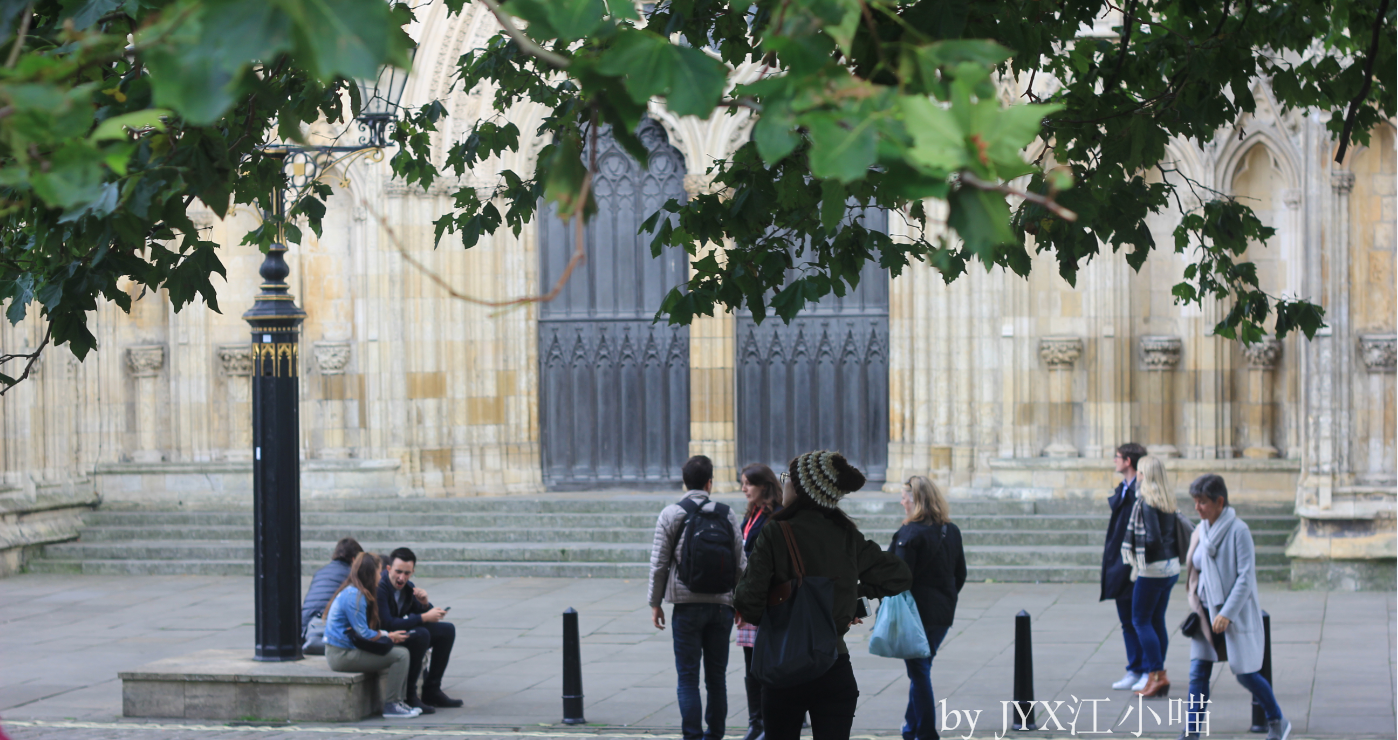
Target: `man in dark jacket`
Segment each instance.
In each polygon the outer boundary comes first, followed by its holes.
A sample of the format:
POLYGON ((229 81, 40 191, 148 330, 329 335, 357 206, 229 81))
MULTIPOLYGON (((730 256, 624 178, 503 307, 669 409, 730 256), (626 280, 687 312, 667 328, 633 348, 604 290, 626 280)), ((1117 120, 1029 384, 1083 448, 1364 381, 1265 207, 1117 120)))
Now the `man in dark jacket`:
POLYGON ((323 616, 330 599, 347 577, 354 557, 364 550, 354 538, 345 537, 336 544, 330 562, 315 573, 303 603, 301 613, 302 627, 301 636, 304 641, 311 620, 317 616, 323 616))
POLYGON ((1132 623, 1132 582, 1130 578, 1130 565, 1124 562, 1121 556, 1121 546, 1126 534, 1139 487, 1136 465, 1147 453, 1144 447, 1135 443, 1127 443, 1118 447, 1114 459, 1115 471, 1124 477, 1108 500, 1111 512, 1102 561, 1100 601, 1115 600, 1126 649, 1128 662, 1125 675, 1112 685, 1114 689, 1123 690, 1130 689, 1144 680, 1142 648, 1132 623))
POLYGON ((440 688, 454 642, 455 634, 454 624, 444 621, 446 610, 432 605, 425 590, 415 587, 410 579, 415 570, 416 556, 410 549, 403 547, 390 552, 388 570, 382 577, 377 590, 380 628, 387 631, 408 631, 408 639, 402 644, 408 648, 410 657, 406 691, 407 704, 422 709, 424 714, 435 713, 434 707, 447 708, 463 706, 464 701, 446 696, 440 688), (422 668, 423 659, 430 647, 432 656, 420 699, 417 692, 417 680, 422 668))

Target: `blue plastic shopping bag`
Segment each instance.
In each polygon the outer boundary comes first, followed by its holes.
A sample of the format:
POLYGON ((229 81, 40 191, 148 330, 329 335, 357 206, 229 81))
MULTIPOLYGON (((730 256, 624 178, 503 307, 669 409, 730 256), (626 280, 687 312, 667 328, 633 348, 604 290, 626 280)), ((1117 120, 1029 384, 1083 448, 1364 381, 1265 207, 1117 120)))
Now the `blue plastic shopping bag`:
POLYGON ((878 609, 874 626, 869 641, 869 649, 872 654, 888 658, 907 659, 927 658, 931 656, 931 649, 915 603, 910 592, 905 592, 883 599, 878 609))

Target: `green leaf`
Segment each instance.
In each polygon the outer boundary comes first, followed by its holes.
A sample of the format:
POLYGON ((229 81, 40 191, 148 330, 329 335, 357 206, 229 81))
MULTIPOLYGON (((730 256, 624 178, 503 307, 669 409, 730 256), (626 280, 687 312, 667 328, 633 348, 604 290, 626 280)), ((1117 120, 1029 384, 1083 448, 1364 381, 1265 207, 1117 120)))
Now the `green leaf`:
MULTIPOLYGON (((381 64, 391 62, 401 66, 407 66, 407 51, 411 40, 395 22, 389 5, 383 2, 369 3, 356 0, 277 0, 278 5, 293 19, 293 36, 298 59, 315 78, 328 83, 338 76, 357 78, 376 78, 381 64)), ((259 0, 238 0, 239 5, 246 5, 259 0)))
POLYGON ((845 216, 848 197, 845 187, 836 180, 822 180, 821 217, 821 225, 826 231, 834 233, 845 216))
POLYGON ((970 160, 965 133, 951 113, 924 96, 899 96, 898 103, 904 125, 913 136, 914 145, 909 152, 910 158, 914 163, 934 172, 944 175, 963 168, 970 160))
POLYGON ((671 86, 678 60, 671 45, 654 33, 637 30, 619 32, 617 39, 607 51, 603 53, 596 69, 603 74, 623 78, 626 90, 637 104, 644 105, 653 97, 662 94, 671 86))
POLYGON ((118 9, 122 4, 122 0, 66 0, 62 3, 65 9, 59 15, 60 21, 71 19, 74 29, 79 30, 84 30, 91 26, 100 18, 118 9))
POLYGON ((636 21, 641 20, 631 0, 607 0, 608 13, 613 17, 636 21))
POLYGON ((788 156, 799 145, 800 139, 793 130, 797 119, 783 99, 768 101, 753 130, 753 139, 763 161, 770 165, 788 156))
POLYGON ((127 129, 136 129, 149 128, 158 131, 165 131, 165 125, 162 119, 171 114, 169 110, 154 108, 115 116, 102 121, 88 138, 93 142, 129 138, 127 129))
POLYGON ((800 120, 809 128, 811 140, 810 161, 811 174, 819 178, 834 178, 845 184, 866 177, 875 160, 877 142, 874 127, 877 119, 871 116, 849 122, 840 120, 832 114, 823 112, 803 116, 800 120))
POLYGON ((1009 224, 1009 211, 1003 195, 964 186, 952 192, 949 201, 948 223, 961 237, 967 249, 978 257, 988 267, 996 263, 997 246, 1016 243, 1016 238, 1009 224))
POLYGON ((727 67, 701 51, 688 47, 672 47, 677 55, 671 86, 667 98, 667 107, 676 114, 682 116, 692 115, 701 118, 708 118, 717 104, 727 84, 727 67))
POLYGON ((551 14, 551 25, 559 31, 559 39, 569 42, 585 38, 593 33, 601 25, 606 8, 602 0, 549 0, 548 5, 551 14))

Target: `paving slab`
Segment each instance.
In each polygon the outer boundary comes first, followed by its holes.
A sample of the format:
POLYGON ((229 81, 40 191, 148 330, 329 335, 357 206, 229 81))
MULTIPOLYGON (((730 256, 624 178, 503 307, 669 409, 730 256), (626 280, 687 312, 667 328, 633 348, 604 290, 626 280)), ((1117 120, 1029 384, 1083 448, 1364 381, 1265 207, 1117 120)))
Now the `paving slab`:
MULTIPOLYGON (((0 669, 0 725, 16 740, 276 738, 282 736, 298 740, 382 737, 623 737, 679 740, 670 632, 651 627, 643 579, 439 578, 425 574, 419 581, 437 603, 451 604, 459 636, 443 688, 466 701, 465 707, 414 720, 368 719, 345 726, 298 725, 284 729, 212 723, 144 722, 123 718, 119 671, 212 648, 252 651, 252 578, 237 576, 117 576, 23 575, 0 581, 0 669), (561 612, 570 605, 580 612, 587 728, 559 726, 561 711, 561 612)), ((1013 682, 1013 617, 1021 608, 1032 614, 1037 700, 1064 703, 1056 714, 1094 698, 1101 725, 1117 725, 1112 734, 1134 732, 1137 715, 1128 693, 1108 688, 1121 674, 1125 656, 1113 605, 1098 602, 1094 584, 967 584, 956 619, 932 669, 936 695, 951 710, 982 710, 975 738, 994 738, 1013 682)), ((1298 738, 1395 737, 1395 612, 1394 594, 1286 591, 1283 586, 1263 584, 1262 604, 1272 613, 1277 694, 1298 738)), ((897 736, 908 693, 903 664, 867 653, 868 624, 855 626, 848 639, 861 694, 854 732, 863 737, 897 736)), ((1212 736, 1248 738, 1249 696, 1222 665, 1213 674, 1212 736)), ((729 737, 741 737, 746 715, 741 650, 733 645, 727 672, 729 737)), ((1187 694, 1188 641, 1174 633, 1166 662, 1176 699, 1187 694)), ((1187 609, 1182 589, 1174 589, 1166 621, 1175 626, 1187 609)), ((1179 729, 1146 724, 1143 734, 1173 737, 1179 729)), ((1014 738, 1066 737, 1055 731, 1014 734, 1014 738)), ((1168 702, 1160 699, 1147 707, 1168 718, 1168 702)), ((965 729, 942 733, 947 740, 961 737, 965 729)))

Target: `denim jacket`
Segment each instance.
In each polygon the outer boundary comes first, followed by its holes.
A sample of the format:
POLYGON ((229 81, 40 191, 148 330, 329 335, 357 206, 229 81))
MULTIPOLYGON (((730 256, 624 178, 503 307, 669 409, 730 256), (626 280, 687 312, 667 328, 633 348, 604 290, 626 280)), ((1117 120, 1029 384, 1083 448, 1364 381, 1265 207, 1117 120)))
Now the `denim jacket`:
POLYGON ((347 587, 338 594, 330 606, 327 618, 324 639, 327 644, 344 649, 353 649, 354 646, 347 632, 351 627, 365 639, 372 640, 378 637, 378 631, 369 627, 367 615, 367 599, 355 588, 347 587))

